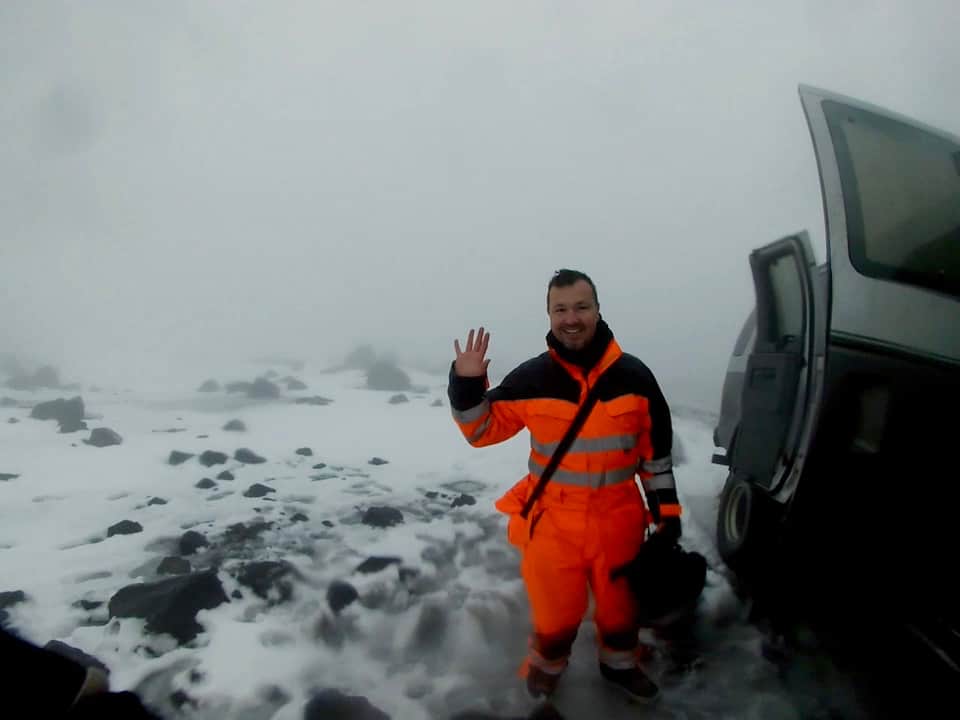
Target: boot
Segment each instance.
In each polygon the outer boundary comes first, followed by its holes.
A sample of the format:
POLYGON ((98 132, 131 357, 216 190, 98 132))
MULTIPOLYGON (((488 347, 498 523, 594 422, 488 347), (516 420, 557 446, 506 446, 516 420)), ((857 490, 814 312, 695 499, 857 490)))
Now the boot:
POLYGON ((531 697, 536 698, 552 695, 560 679, 561 673, 550 673, 532 664, 528 666, 526 679, 527 689, 531 697))
POLYGON ((622 669, 615 669, 601 662, 599 666, 600 671, 605 680, 618 687, 632 699, 641 702, 650 702, 656 699, 660 693, 657 686, 640 668, 635 666, 622 669))

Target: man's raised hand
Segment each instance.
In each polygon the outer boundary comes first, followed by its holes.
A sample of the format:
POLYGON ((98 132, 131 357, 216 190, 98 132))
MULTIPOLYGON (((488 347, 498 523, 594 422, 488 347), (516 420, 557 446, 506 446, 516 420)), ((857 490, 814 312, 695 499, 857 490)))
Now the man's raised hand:
POLYGON ((484 327, 480 327, 475 334, 474 330, 470 329, 467 338, 465 348, 461 349, 459 340, 455 338, 454 345, 456 356, 454 367, 457 375, 463 377, 482 377, 486 374, 490 359, 484 359, 489 344, 490 334, 484 331, 484 327))

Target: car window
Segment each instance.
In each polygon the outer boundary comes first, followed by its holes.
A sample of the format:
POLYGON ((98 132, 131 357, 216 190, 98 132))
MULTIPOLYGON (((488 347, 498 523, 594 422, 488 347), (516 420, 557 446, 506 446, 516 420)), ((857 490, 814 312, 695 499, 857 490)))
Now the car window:
POLYGON ((960 296, 960 145, 946 138, 908 124, 827 99, 823 107, 837 155, 846 212, 849 249, 852 265, 863 275, 925 287, 960 296))
POLYGON ((801 339, 803 335, 803 293, 795 256, 791 255, 783 255, 771 262, 769 266, 769 275, 775 310, 771 320, 773 327, 769 328, 768 340, 772 341, 778 348, 783 349, 801 339))

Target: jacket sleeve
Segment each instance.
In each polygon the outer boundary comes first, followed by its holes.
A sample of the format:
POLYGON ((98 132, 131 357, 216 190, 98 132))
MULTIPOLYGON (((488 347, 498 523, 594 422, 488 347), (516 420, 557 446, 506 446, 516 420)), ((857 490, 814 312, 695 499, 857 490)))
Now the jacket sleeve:
POLYGON ((521 403, 512 400, 512 373, 496 388, 488 390, 489 382, 488 377, 459 377, 451 364, 448 388, 448 395, 454 420, 469 443, 476 448, 498 443, 510 439, 526 425, 521 403))
POLYGON ((87 671, 83 666, 56 653, 36 646, 0 628, 0 655, 6 668, 0 686, 5 696, 5 705, 15 706, 24 701, 32 710, 31 715, 37 717, 65 717, 68 710, 73 706, 85 682, 87 671))
POLYGON ((681 508, 672 467, 672 453, 673 435, 670 409, 653 374, 648 369, 647 388, 645 394, 647 398, 651 423, 650 436, 653 453, 651 459, 644 461, 639 469, 642 483, 654 518, 658 523, 667 518, 680 518, 681 508))

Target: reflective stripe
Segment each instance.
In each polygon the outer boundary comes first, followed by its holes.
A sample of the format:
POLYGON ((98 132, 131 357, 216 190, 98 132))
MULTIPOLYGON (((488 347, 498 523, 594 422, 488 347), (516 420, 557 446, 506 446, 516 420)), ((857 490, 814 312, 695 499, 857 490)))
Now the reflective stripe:
POLYGON ((678 504, 664 504, 660 506, 660 512, 661 518, 676 517, 680 517, 682 513, 682 507, 678 504))
POLYGON ((645 461, 643 464, 643 471, 655 475, 660 473, 664 473, 672 469, 672 455, 668 455, 661 458, 645 461))
POLYGON ((675 478, 672 472, 664 472, 642 480, 643 484, 645 490, 651 490, 655 491, 672 489, 676 488, 675 478))
MULTIPOLYGON (((593 438, 576 438, 570 447, 567 453, 584 453, 621 450, 627 451, 636 447, 637 443, 637 435, 615 435, 593 438)), ((545 456, 551 456, 559 446, 559 442, 541 443, 531 436, 531 448, 536 452, 545 456)))
POLYGON ((457 422, 468 423, 476 421, 489 411, 490 407, 489 401, 485 399, 478 405, 465 411, 452 410, 453 417, 457 422))
MULTIPOLYGON (((598 488, 612 485, 633 479, 636 470, 632 467, 625 467, 596 473, 579 472, 557 469, 553 475, 550 481, 591 488, 598 488)), ((533 475, 539 477, 545 469, 531 457, 527 467, 533 475)))
POLYGON ((535 648, 531 646, 528 651, 527 662, 531 665, 547 673, 555 675, 562 673, 568 664, 569 654, 554 660, 550 660, 542 656, 535 648))
POLYGON ((488 429, 492 421, 493 416, 490 413, 486 418, 471 434, 468 440, 470 442, 474 442, 480 439, 488 429))

